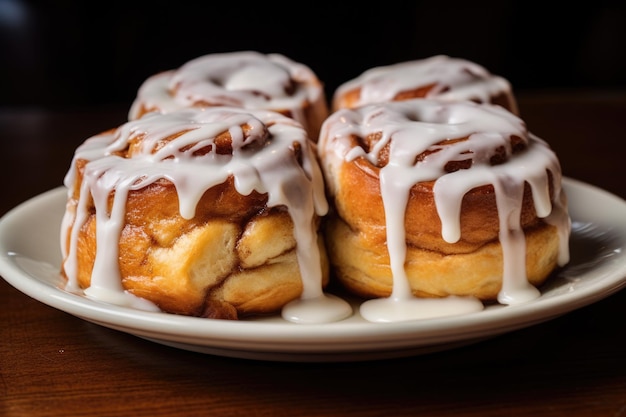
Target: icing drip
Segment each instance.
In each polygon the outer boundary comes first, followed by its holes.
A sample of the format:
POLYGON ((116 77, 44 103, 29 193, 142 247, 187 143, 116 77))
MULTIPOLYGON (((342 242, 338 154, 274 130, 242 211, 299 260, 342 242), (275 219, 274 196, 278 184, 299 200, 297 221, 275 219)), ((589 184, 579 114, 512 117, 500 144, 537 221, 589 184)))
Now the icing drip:
POLYGON ((321 84, 311 69, 280 54, 263 54, 251 51, 214 54, 202 56, 188 62, 176 70, 165 71, 152 76, 141 85, 129 112, 129 120, 136 119, 145 109, 169 112, 185 107, 232 106, 253 109, 275 110, 286 114, 309 128, 304 109, 313 104, 324 101, 323 90, 321 84))
POLYGON ((369 69, 356 78, 341 85, 335 92, 335 102, 341 96, 352 90, 360 89, 360 94, 358 100, 352 107, 395 100, 398 95, 404 92, 432 86, 423 97, 458 101, 463 100, 473 100, 488 104, 492 98, 504 93, 508 98, 513 112, 517 112, 517 106, 512 97, 510 84, 506 79, 492 74, 483 67, 470 61, 443 55, 438 55, 426 59, 411 61, 369 69))
POLYGON ((194 218, 196 206, 205 191, 233 176, 236 190, 244 196, 256 191, 268 196, 267 206, 286 206, 293 221, 297 255, 303 286, 300 304, 289 307, 289 319, 298 322, 315 322, 311 311, 325 310, 319 320, 331 321, 343 319, 352 312, 346 302, 324 294, 321 283, 322 274, 316 230, 312 218, 326 214, 328 208, 322 176, 315 154, 300 124, 278 113, 263 110, 251 111, 237 108, 217 107, 203 110, 185 109, 166 114, 150 113, 137 120, 126 123, 113 133, 107 133, 90 138, 77 149, 65 179, 70 202, 77 176, 76 160, 86 160, 79 199, 75 207, 68 207, 62 226, 62 249, 65 257, 64 269, 68 278, 67 289, 77 289, 76 252, 79 228, 87 219, 87 203, 91 197, 95 206, 97 250, 90 286, 84 291, 87 296, 112 303, 146 307, 146 300, 138 300, 123 289, 118 263, 118 242, 123 226, 127 197, 130 191, 141 189, 161 179, 166 179, 176 187, 182 218, 194 218), (216 135, 229 131, 232 141, 232 153, 220 154, 215 142, 216 135), (293 149, 298 143, 302 151, 301 162, 294 157, 293 149), (113 203, 109 213, 108 202, 112 195, 113 203), (250 126, 248 133, 244 133, 242 125, 250 126), (128 148, 128 157, 118 156, 128 148), (67 240, 68 229, 73 223, 71 235, 67 240), (306 303, 307 309, 297 307, 306 303))
POLYGON ((362 157, 375 166, 381 166, 381 151, 388 148, 388 161, 379 171, 380 188, 385 214, 387 243, 393 280, 392 295, 387 299, 367 300, 361 307, 361 313, 367 320, 384 322, 464 313, 483 309, 482 303, 472 298, 450 297, 439 299, 419 299, 413 297, 404 267, 406 255, 405 212, 411 188, 419 182, 434 181, 433 191, 437 210, 442 224, 441 237, 451 244, 461 238, 460 216, 462 200, 465 194, 476 187, 490 185, 494 188, 500 224, 500 241, 503 253, 502 289, 497 300, 503 304, 517 304, 536 298, 540 292, 527 281, 525 236, 520 224, 520 216, 525 183, 530 185, 537 215, 557 227, 560 235, 559 264, 563 265, 570 259, 568 246, 570 222, 561 188, 561 169, 557 158, 544 141, 528 133, 522 120, 499 106, 462 102, 451 103, 441 99, 417 99, 362 107, 354 110, 339 110, 328 118, 322 129, 318 150, 325 163, 335 167, 362 157), (364 138, 377 133, 382 135, 368 151, 351 143, 353 136, 364 138), (471 168, 448 172, 444 169, 449 161, 463 161, 471 158, 471 168), (492 165, 489 160, 496 148, 505 149, 506 163, 492 165), (521 138, 527 149, 514 154, 510 140, 511 136, 521 138), (548 172, 552 175, 554 187, 554 207, 548 188, 548 172), (462 141, 449 141, 442 146, 442 141, 468 137, 462 141), (418 155, 434 150, 424 158, 418 161, 418 155))

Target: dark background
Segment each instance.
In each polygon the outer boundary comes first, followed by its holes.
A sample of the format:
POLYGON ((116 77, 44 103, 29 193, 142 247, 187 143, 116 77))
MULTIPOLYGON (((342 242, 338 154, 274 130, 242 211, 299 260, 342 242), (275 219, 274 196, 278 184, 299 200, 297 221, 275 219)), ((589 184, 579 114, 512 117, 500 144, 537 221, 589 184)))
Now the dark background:
POLYGON ((241 50, 282 53, 311 67, 324 82, 328 95, 341 83, 371 67, 442 54, 470 59, 509 79, 517 92, 551 89, 592 88, 626 91, 626 2, 604 1, 584 2, 584 7, 575 7, 571 3, 514 1, 510 2, 451 2, 447 1, 383 2, 328 5, 320 2, 256 3, 179 1, 140 3, 136 2, 50 1, 0 0, 0 107, 29 107, 57 109, 104 105, 129 105, 143 80, 157 71, 176 68, 188 60, 207 53, 241 50))

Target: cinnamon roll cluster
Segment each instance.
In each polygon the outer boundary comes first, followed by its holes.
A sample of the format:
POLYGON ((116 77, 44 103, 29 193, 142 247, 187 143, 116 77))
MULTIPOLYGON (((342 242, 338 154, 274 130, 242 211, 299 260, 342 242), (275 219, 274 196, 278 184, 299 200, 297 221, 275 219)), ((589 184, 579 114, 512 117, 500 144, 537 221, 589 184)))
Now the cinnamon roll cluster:
MULTIPOLYGON (((69 287, 101 301, 129 304, 177 314, 227 319, 282 312, 284 318, 296 322, 324 322, 340 320, 353 313, 349 304, 325 291, 332 279, 362 299, 387 300, 384 309, 360 309, 365 320, 386 321, 386 311, 399 311, 394 302, 458 297, 512 304, 538 297, 538 288, 556 268, 568 262, 569 219, 558 159, 547 143, 527 131, 508 82, 469 61, 440 56, 370 70, 336 89, 330 115, 321 83, 311 69, 280 55, 242 52, 202 56, 175 70, 153 75, 140 88, 124 125, 86 140, 76 151, 65 181, 69 194, 62 228, 63 272, 69 287)), ((417 318, 409 312, 399 319, 417 318)))

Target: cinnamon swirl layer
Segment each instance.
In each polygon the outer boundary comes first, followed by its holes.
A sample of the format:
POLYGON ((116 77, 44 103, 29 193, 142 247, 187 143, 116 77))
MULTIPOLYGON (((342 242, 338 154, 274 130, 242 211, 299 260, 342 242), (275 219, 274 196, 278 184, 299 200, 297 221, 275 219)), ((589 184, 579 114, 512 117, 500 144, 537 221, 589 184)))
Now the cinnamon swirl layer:
POLYGON ((129 112, 129 119, 134 120, 151 111, 170 112, 177 109, 188 107, 202 107, 227 106, 277 111, 302 123, 312 140, 316 141, 319 133, 319 129, 328 112, 323 86, 317 76, 308 66, 294 61, 280 54, 263 54, 252 51, 207 54, 189 61, 177 69, 158 73, 148 78, 140 87, 129 112))
POLYGON ((170 313, 217 318, 237 319, 243 316, 276 312, 292 300, 319 297, 328 281, 329 271, 324 243, 318 232, 320 219, 327 211, 323 180, 313 147, 301 125, 292 119, 271 111, 215 107, 202 110, 191 108, 165 114, 153 113, 86 140, 76 151, 65 181, 68 191, 67 209, 63 220, 61 242, 63 256, 62 273, 67 277, 69 290, 83 289, 89 297, 118 304, 140 302, 170 313))
POLYGON ((373 68, 366 71, 357 77, 339 86, 333 97, 333 109, 348 108, 388 101, 398 101, 416 98, 436 98, 455 101, 468 100, 483 103, 499 104, 517 115, 518 107, 509 82, 502 77, 492 74, 485 68, 468 60, 441 55, 428 58, 373 68))
POLYGON ((468 102, 449 102, 444 99, 413 99, 338 110, 327 119, 322 128, 318 150, 332 208, 325 228, 330 261, 339 280, 349 289, 362 296, 371 297, 404 296, 406 292, 421 297, 470 296, 509 304, 536 297, 535 287, 543 283, 554 269, 568 261, 569 219, 565 196, 561 187, 561 169, 557 157, 545 142, 528 132, 522 120, 500 106, 468 102))

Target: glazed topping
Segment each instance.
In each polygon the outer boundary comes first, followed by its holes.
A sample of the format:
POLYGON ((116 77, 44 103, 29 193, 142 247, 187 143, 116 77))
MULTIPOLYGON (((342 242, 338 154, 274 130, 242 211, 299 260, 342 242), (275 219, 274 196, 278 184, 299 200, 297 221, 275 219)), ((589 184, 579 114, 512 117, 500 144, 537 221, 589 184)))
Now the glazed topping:
POLYGON ((507 96, 513 112, 518 111, 512 96, 511 86, 506 79, 492 74, 483 67, 473 62, 444 55, 439 55, 425 59, 412 61, 369 69, 356 78, 343 84, 336 90, 335 100, 350 91, 360 89, 358 100, 352 107, 389 101, 400 100, 403 94, 421 89, 420 97, 431 98, 439 98, 449 100, 469 100, 485 103, 489 103, 491 99, 502 95, 507 96))
MULTIPOLYGON (((329 302, 322 294, 320 256, 317 244, 317 231, 312 220, 315 215, 323 216, 328 208, 324 193, 323 179, 313 150, 301 125, 289 118, 271 111, 250 111, 238 108, 217 107, 203 110, 185 109, 165 114, 151 113, 135 121, 128 122, 116 130, 90 138, 77 149, 70 169, 64 179, 71 198, 77 175, 77 160, 86 161, 76 212, 67 211, 63 223, 63 255, 66 260, 64 266, 68 280, 68 288, 77 288, 76 267, 76 251, 79 228, 88 218, 87 205, 92 197, 97 217, 97 251, 90 286, 85 292, 88 296, 116 303, 123 302, 124 295, 118 264, 117 243, 124 224, 126 199, 130 191, 137 190, 163 179, 173 183, 177 191, 181 216, 188 219, 194 217, 197 203, 207 189, 233 178, 238 193, 247 195, 254 191, 267 195, 269 207, 285 206, 292 217, 303 284, 302 299, 329 302), (112 195, 113 203, 109 213, 108 200, 112 195), (72 235, 67 239, 72 224, 72 235)), ((305 320, 296 314, 293 321, 305 320)))
POLYGON ((320 82, 309 67, 295 62, 280 54, 263 54, 251 51, 237 52, 205 55, 190 61, 179 68, 157 74, 149 78, 140 86, 137 97, 130 108, 129 120, 137 119, 144 111, 157 110, 167 112, 186 107, 234 106, 249 109, 262 109, 278 111, 301 122, 306 128, 306 119, 302 110, 308 103, 314 103, 323 98, 323 90, 320 82))
MULTIPOLYGON (((521 119, 499 106, 469 102, 448 102, 442 99, 415 99, 337 111, 327 119, 322 128, 318 150, 325 164, 335 166, 361 158, 367 159, 371 165, 380 167, 380 185, 386 221, 387 243, 394 282, 392 300, 408 300, 411 295, 404 269, 406 249, 404 223, 405 211, 411 188, 419 182, 435 181, 433 189, 436 206, 442 225, 442 238, 451 244, 461 239, 460 221, 461 203, 465 194, 475 188, 487 185, 493 186, 500 220, 500 241, 503 252, 503 286, 498 298, 502 304, 515 304, 537 297, 540 293, 527 282, 525 266, 526 252, 520 218, 525 183, 530 185, 537 215, 558 228, 561 238, 559 265, 568 262, 569 217, 561 197, 561 169, 557 157, 545 142, 529 133, 521 119), (447 168, 450 161, 470 161, 459 169, 451 170, 447 168), (554 195, 551 199, 549 187, 549 172, 554 186, 554 195), (377 138, 377 142, 362 146, 368 141, 362 138, 377 138), (494 153, 498 153, 498 163, 494 164, 494 153)), ((371 300, 362 305, 361 312, 374 320, 394 309, 381 310, 375 306, 379 300, 371 300)), ((403 312, 410 315, 408 306, 403 312)), ((468 310, 476 308, 469 304, 468 310)))

